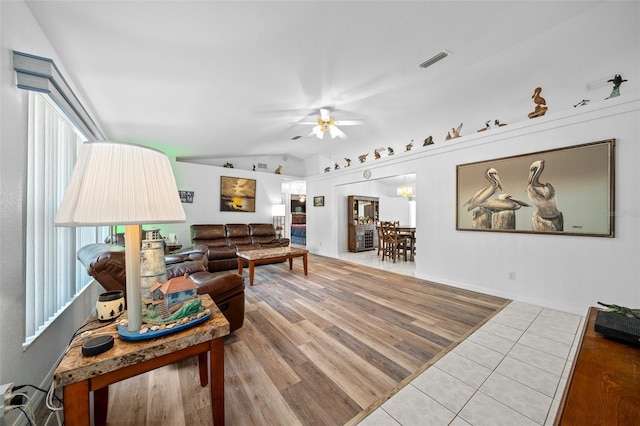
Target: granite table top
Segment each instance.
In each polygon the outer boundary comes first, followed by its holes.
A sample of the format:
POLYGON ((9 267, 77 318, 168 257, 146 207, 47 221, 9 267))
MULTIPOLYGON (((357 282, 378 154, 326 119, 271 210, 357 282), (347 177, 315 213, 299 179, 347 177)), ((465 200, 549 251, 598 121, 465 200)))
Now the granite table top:
POLYGON ((181 331, 161 337, 145 340, 132 341, 120 339, 116 325, 118 320, 105 326, 98 322, 92 323, 92 327, 86 327, 92 333, 87 336, 83 331, 71 343, 68 350, 55 370, 54 379, 56 386, 64 386, 85 380, 154 358, 171 353, 205 342, 228 335, 230 331, 229 323, 208 295, 203 295, 202 306, 206 309, 210 309, 212 315, 208 320, 181 331), (110 334, 115 338, 114 347, 101 354, 93 356, 82 356, 82 344, 94 337, 104 334, 110 334))
POLYGON ((294 247, 279 247, 275 248, 271 248, 254 250, 238 251, 237 256, 249 260, 258 260, 274 258, 285 256, 298 256, 303 255, 308 253, 308 250, 306 249, 294 247))

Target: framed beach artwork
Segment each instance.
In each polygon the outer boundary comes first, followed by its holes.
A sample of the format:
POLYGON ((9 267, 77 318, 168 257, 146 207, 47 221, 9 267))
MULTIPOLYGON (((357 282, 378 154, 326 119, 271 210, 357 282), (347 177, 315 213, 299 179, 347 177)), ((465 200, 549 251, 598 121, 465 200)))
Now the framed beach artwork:
POLYGON ((313 204, 315 207, 319 207, 324 206, 324 196, 314 196, 313 199, 313 204))
POLYGON ((457 171, 456 229, 460 230, 586 236, 614 237, 615 206, 614 201, 615 187, 614 183, 615 169, 615 138, 591 143, 509 157, 459 165, 457 171))
POLYGON ((220 195, 220 211, 235 212, 255 212, 256 180, 234 177, 221 176, 220 195))

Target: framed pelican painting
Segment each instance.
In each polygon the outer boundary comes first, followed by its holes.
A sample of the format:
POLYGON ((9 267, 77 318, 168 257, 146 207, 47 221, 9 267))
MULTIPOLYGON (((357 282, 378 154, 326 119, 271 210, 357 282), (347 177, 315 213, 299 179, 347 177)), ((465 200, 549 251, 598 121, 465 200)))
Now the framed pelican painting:
POLYGON ((220 211, 251 212, 255 212, 256 180, 236 177, 231 177, 221 176, 220 199, 220 211))
POLYGON ((522 155, 466 164, 457 166, 457 209, 456 230, 553 234, 560 235, 614 237, 615 210, 614 205, 615 139, 601 141, 522 155))

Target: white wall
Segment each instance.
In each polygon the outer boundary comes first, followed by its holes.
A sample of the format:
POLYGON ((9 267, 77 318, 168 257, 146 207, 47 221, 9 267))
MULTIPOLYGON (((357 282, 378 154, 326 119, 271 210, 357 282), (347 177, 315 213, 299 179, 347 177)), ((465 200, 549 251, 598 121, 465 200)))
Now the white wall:
POLYGON ((182 203, 185 210, 186 222, 181 224, 164 224, 156 225, 161 229, 161 233, 164 237, 170 233, 176 233, 179 242, 185 247, 190 246, 190 225, 195 224, 257 223, 273 223, 272 205, 282 203, 282 182, 300 179, 284 175, 223 167, 179 162, 173 162, 173 168, 176 181, 179 190, 194 191, 194 203, 182 203), (256 212, 220 212, 220 176, 238 177, 256 180, 256 212))
MULTIPOLYGON (((640 307, 640 268, 637 260, 640 254, 640 194, 637 183, 640 179, 640 153, 639 142, 640 102, 636 99, 620 98, 519 123, 489 132, 473 134, 447 143, 442 143, 379 163, 369 164, 373 177, 395 176, 400 171, 415 172, 420 194, 417 198, 417 240, 420 248, 416 257, 416 276, 437 282, 581 314, 598 301, 640 307), (587 237, 460 231, 455 230, 456 184, 456 165, 610 139, 616 138, 616 209, 615 238, 587 237), (516 272, 516 280, 508 280, 508 272, 516 272)), ((314 207, 308 215, 309 231, 307 245, 313 252, 335 257, 344 249, 346 237, 342 225, 346 220, 344 193, 352 180, 361 180, 367 164, 330 176, 320 175, 309 178, 307 184, 309 196, 325 195, 325 211, 314 207), (319 232, 322 223, 338 223, 338 232, 319 232)))
MULTIPOLYGON (((455 114, 443 122, 435 122, 426 114, 425 129, 441 127, 440 134, 433 133, 435 145, 415 148, 407 153, 396 149, 396 156, 307 177, 308 196, 325 195, 326 208, 311 208, 307 214, 308 226, 307 246, 312 252, 335 257, 345 248, 344 187, 353 182, 364 182, 363 171, 369 167, 373 179, 416 172, 418 253, 416 257, 416 275, 421 278, 581 314, 599 301, 640 307, 639 245, 640 241, 640 209, 638 185, 640 169, 638 100, 640 96, 640 5, 636 2, 604 2, 564 23, 491 57, 476 66, 495 69, 495 82, 478 81, 476 89, 466 88, 468 102, 455 104, 455 114), (456 203, 456 165, 597 141, 616 138, 616 238, 582 237, 462 231, 455 231, 456 203), (535 107, 526 95, 537 86, 542 86, 549 110, 545 116, 529 120, 526 115, 535 107), (618 73, 629 80, 620 87, 621 97, 605 100, 613 88, 609 83, 592 90, 586 90, 587 84, 618 73), (523 73, 519 86, 502 87, 499 77, 513 69, 513 61, 530 64, 530 72, 523 73), (479 110, 486 111, 487 119, 498 118, 508 126, 476 134, 482 123, 465 122, 479 110), (452 123, 464 122, 462 138, 444 142, 444 136, 452 123), (577 108, 572 107, 582 99, 590 99, 590 105, 577 108), (515 272, 516 280, 508 280, 508 272, 515 272)), ((389 145, 393 142, 373 140, 371 146, 389 145)), ((448 87, 450 91, 459 93, 460 88, 448 87)), ((442 108, 452 111, 449 103, 442 108)))
POLYGON ((100 287, 95 285, 74 303, 39 337, 23 352, 22 345, 25 339, 24 286, 24 206, 26 181, 27 109, 27 92, 16 88, 13 67, 12 51, 17 50, 54 59, 64 74, 64 67, 24 3, 18 1, 2 2, 0 6, 0 118, 0 185, 2 197, 0 210, 0 325, 0 383, 12 382, 46 386, 45 380, 51 373, 75 329, 83 323, 94 308, 100 287))

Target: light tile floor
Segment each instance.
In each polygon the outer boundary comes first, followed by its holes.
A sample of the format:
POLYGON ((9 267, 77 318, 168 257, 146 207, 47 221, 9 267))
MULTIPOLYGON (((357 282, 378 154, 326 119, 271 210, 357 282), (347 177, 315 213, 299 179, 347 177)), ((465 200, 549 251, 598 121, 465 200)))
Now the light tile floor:
MULTIPOLYGON (((365 426, 451 425, 455 426, 472 425, 511 426, 518 425, 549 425, 553 423, 574 357, 585 317, 514 301, 443 357, 399 391, 359 424, 365 426)), ((411 262, 381 262, 374 252, 340 254, 342 259, 408 275, 415 276, 415 264, 411 262)))

